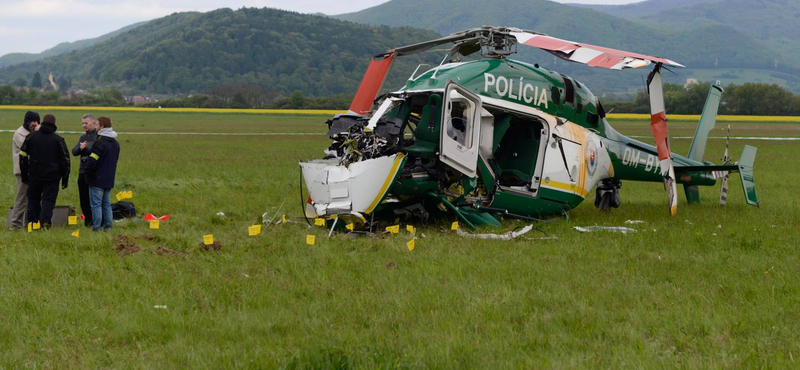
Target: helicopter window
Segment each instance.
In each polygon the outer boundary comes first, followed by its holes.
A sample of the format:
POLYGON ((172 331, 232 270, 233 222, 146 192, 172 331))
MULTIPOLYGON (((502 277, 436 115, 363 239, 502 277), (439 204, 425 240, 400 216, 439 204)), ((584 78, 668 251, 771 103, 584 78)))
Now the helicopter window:
POLYGON ((471 106, 469 102, 465 100, 458 100, 454 99, 451 100, 450 117, 447 122, 446 127, 446 132, 448 136, 463 146, 471 149, 471 132, 469 118, 471 115, 471 106))
POLYGON ((581 114, 582 112, 582 108, 583 108, 582 104, 578 103, 576 107, 576 112, 577 114, 581 114))
POLYGON ((561 103, 560 89, 554 86, 551 88, 551 92, 552 98, 554 103, 558 104, 562 104, 561 103))
POLYGON ((574 104, 574 94, 575 96, 574 86, 571 79, 563 75, 562 76, 564 80, 565 88, 565 104, 569 106, 573 106, 574 104))

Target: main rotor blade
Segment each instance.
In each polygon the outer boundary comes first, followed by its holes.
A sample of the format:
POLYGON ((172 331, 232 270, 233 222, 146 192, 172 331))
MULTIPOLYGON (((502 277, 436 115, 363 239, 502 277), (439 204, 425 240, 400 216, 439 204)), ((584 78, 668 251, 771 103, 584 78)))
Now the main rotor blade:
POLYGON ((538 48, 547 51, 564 60, 585 64, 591 67, 597 67, 615 70, 644 67, 652 63, 659 63, 672 66, 683 67, 683 65, 668 59, 598 46, 555 38, 550 36, 519 30, 519 32, 509 32, 521 44, 538 48))
POLYGON ((471 38, 475 38, 478 33, 487 31, 480 29, 472 29, 455 33, 448 36, 415 44, 404 46, 389 50, 389 53, 397 53, 397 56, 402 56, 414 54, 425 51, 432 48, 443 44, 455 42, 471 38))
POLYGON ((661 174, 663 178, 665 188, 668 192, 668 198, 670 214, 674 216, 677 212, 677 196, 676 183, 673 164, 669 142, 663 92, 661 70, 662 64, 658 63, 648 77, 648 90, 650 99, 651 117, 651 130, 654 136, 660 162, 661 174))

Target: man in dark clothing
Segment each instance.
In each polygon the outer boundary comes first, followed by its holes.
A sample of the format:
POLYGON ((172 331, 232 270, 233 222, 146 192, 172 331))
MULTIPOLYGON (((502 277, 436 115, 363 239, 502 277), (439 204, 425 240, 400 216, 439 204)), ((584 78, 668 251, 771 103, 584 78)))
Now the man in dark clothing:
POLYGON ((94 144, 97 139, 97 120, 93 114, 87 114, 82 117, 82 125, 85 132, 80 138, 77 143, 72 149, 73 156, 80 156, 80 163, 78 180, 78 184, 81 210, 85 218, 84 221, 86 227, 92 226, 93 222, 89 191, 89 186, 86 177, 85 170, 86 164, 91 153, 94 144))
POLYGON ((62 189, 67 189, 70 170, 69 152, 63 138, 55 133, 57 129, 55 117, 51 114, 46 114, 43 119, 40 129, 27 136, 20 151, 20 163, 22 179, 28 186, 28 198, 27 219, 28 223, 41 223, 42 227, 47 228, 51 225, 53 211, 59 191, 58 186, 59 179, 61 179, 62 189))
POLYGON ((114 186, 117 163, 120 151, 119 143, 115 140, 117 133, 113 130, 111 118, 102 116, 98 118, 99 127, 98 138, 93 147, 85 168, 89 189, 93 221, 93 231, 106 230, 111 229, 113 220, 110 202, 110 191, 114 186))
POLYGON ((27 136, 38 129, 40 121, 40 115, 36 112, 28 111, 25 116, 23 125, 17 129, 13 136, 12 149, 13 170, 16 180, 17 191, 13 209, 11 213, 11 229, 16 230, 22 229, 25 223, 25 213, 27 209, 28 199, 27 197, 28 185, 22 182, 22 175, 19 162, 21 148, 27 136))

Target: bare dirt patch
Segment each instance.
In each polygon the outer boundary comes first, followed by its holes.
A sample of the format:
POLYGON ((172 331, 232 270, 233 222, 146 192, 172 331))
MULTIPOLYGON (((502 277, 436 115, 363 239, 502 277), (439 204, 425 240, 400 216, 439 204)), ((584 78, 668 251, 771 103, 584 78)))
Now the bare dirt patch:
POLYGON ((198 246, 203 249, 206 250, 211 250, 218 251, 222 249, 222 244, 219 240, 215 239, 214 238, 214 243, 209 245, 204 244, 206 243, 200 242, 198 246))
POLYGON ((142 247, 136 244, 130 243, 121 243, 116 246, 116 250, 118 254, 122 256, 129 255, 137 253, 141 251, 142 247))
POLYGON ((159 245, 155 245, 156 252, 157 254, 162 256, 166 255, 177 256, 182 255, 182 253, 159 245))

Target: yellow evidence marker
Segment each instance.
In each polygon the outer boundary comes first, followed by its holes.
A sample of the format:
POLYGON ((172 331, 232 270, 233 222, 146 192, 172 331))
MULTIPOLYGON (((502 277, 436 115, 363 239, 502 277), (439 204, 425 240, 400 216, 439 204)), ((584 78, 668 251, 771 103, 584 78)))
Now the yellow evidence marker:
POLYGON ((451 226, 451 230, 458 230, 458 226, 459 227, 457 220, 456 222, 453 222, 451 226))
POLYGON ((306 244, 310 245, 314 245, 315 243, 315 235, 307 235, 306 240, 306 244))
POLYGON ((350 231, 353 231, 354 229, 354 225, 353 223, 350 223, 346 224, 346 229, 350 231))
POLYGON ((325 226, 325 219, 321 218, 316 218, 315 221, 315 225, 318 226, 325 226))
POLYGON ((412 239, 406 244, 409 250, 409 251, 413 251, 415 248, 415 239, 412 239))
POLYGON ((151 220, 149 225, 150 229, 160 229, 160 221, 158 220, 151 220))
POLYGON ((214 239, 213 234, 203 235, 203 243, 206 245, 213 245, 214 243, 214 239))
POLYGON ((406 229, 409 233, 414 234, 414 227, 412 225, 408 225, 407 224, 406 229))
POLYGON ((28 224, 27 230, 30 234, 32 231, 32 224, 30 221, 28 224))
POLYGON ((251 236, 256 236, 260 234, 262 226, 260 225, 253 225, 248 227, 248 235, 251 236))
POLYGON ((126 191, 125 193, 125 197, 126 199, 130 199, 134 197, 133 196, 132 191, 126 191))
POLYGON ((33 230, 37 230, 41 228, 41 226, 40 222, 37 222, 32 225, 33 230))
POLYGON ((78 217, 76 216, 68 216, 68 225, 77 225, 78 221, 78 217))
POLYGON ((75 232, 71 233, 71 236, 75 236, 73 237, 79 238, 80 236, 80 230, 76 230, 75 232))
POLYGON ((388 231, 393 234, 395 234, 399 233, 399 225, 393 225, 395 226, 390 226, 386 227, 386 231, 388 231))
POLYGON ((282 216, 282 223, 285 224, 287 223, 286 219, 286 215, 284 213, 282 216))

